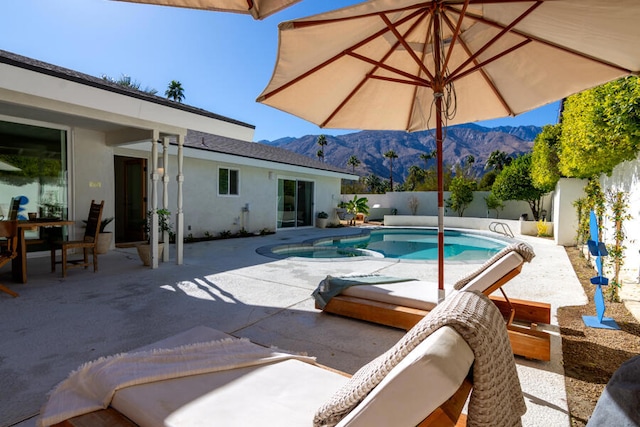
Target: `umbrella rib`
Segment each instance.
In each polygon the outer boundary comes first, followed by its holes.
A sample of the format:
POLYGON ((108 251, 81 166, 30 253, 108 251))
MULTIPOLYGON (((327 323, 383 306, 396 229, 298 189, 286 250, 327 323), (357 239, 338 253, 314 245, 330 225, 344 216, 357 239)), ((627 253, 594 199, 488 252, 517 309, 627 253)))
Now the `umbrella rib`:
POLYGON ((422 87, 420 86, 431 88, 432 86, 431 82, 424 81, 422 85, 413 80, 405 80, 396 78, 381 76, 372 75, 368 75, 367 78, 386 81, 395 83, 406 84, 411 85, 417 87, 422 87))
MULTIPOLYGON (((366 14, 321 20, 304 20, 284 22, 279 25, 283 27, 294 29, 302 28, 311 26, 322 25, 344 21, 349 21, 351 20, 379 16, 382 12, 371 12, 366 14)), ((426 1, 414 5, 398 8, 386 10, 383 13, 395 13, 410 10, 416 10, 402 21, 409 19, 417 14, 423 13, 425 8, 430 13, 434 6, 432 1, 426 1)))
MULTIPOLYGON (((322 127, 326 126, 342 109, 354 96, 366 82, 369 78, 382 80, 395 83, 408 84, 419 86, 430 86, 429 82, 423 81, 415 81, 413 75, 405 74, 399 70, 388 66, 384 63, 400 44, 400 40, 405 38, 394 32, 395 28, 388 26, 396 37, 396 41, 379 61, 375 61, 349 50, 348 55, 357 59, 373 64, 374 67, 331 113, 320 125, 322 127), (372 74, 379 68, 383 68, 387 70, 404 76, 409 78, 409 80, 405 80, 388 77, 378 76, 372 74)), ((419 18, 409 29, 405 35, 413 31, 420 21, 419 18)), ((411 18, 415 17, 418 13, 412 13, 411 18)), ((377 33, 376 37, 380 35, 385 31, 377 33)), ((385 17, 381 14, 382 19, 386 22, 385 17)), ((403 19, 402 23, 406 22, 407 19, 403 19)), ((355 49, 355 46, 350 49, 355 49)), ((369 38, 367 42, 371 40, 369 38)), ((427 74, 430 75, 427 70, 427 74)))
POLYGON ((390 66, 383 63, 350 51, 345 53, 346 54, 362 61, 369 63, 378 67, 394 73, 405 77, 412 81, 414 81, 416 85, 421 86, 430 86, 431 82, 427 80, 419 78, 419 77, 390 66))
MULTIPOLYGON (((319 70, 345 56, 346 55, 355 55, 352 51, 368 43, 374 39, 389 31, 389 28, 383 28, 377 32, 328 59, 322 63, 310 69, 286 83, 263 95, 257 98, 257 102, 261 102, 286 89, 319 70)), ((298 22, 286 22, 280 25, 280 31, 285 31, 298 28, 298 22)), ((409 20, 422 13, 422 11, 418 10, 399 21, 396 25, 400 25, 409 20)), ((340 21, 344 19, 339 19, 328 21, 309 21, 312 23, 319 24, 325 22, 331 22, 340 21)), ((367 58, 360 56, 360 58, 376 65, 382 65, 367 58)), ((378 16, 378 13, 368 15, 371 16, 378 16)), ((391 69, 390 71, 395 72, 400 70, 391 69)))
MULTIPOLYGON (((445 60, 443 64, 443 70, 446 70, 453 51, 455 45, 458 38, 461 26, 465 16, 466 10, 469 4, 470 0, 466 0, 462 8, 459 12, 459 16, 457 24, 455 29, 451 28, 453 32, 453 36, 451 41, 449 47, 445 60)), ((447 19, 446 13, 442 13, 443 18, 447 19)))
MULTIPOLYGON (((634 71, 618 65, 583 53, 557 44, 516 29, 511 29, 510 32, 517 35, 527 38, 531 40, 562 51, 568 53, 572 54, 621 71, 627 73, 634 73, 634 71)), ((467 16, 482 23, 498 28, 505 28, 503 25, 480 16, 469 13, 467 16)))
POLYGON ((538 7, 543 4, 543 1, 538 1, 515 19, 508 25, 502 28, 501 31, 488 42, 474 53, 473 55, 464 62, 455 70, 451 74, 451 76, 454 76, 468 65, 472 61, 474 60, 485 51, 506 34, 516 25, 533 12, 538 7))
MULTIPOLYGON (((478 71, 492 91, 509 115, 514 116, 515 114, 497 88, 484 69, 480 68, 478 71)), ((471 50, 463 39, 460 39, 458 42, 460 46, 464 49, 467 55, 471 56, 471 50)), ((448 28, 453 29, 453 23, 445 15, 445 23, 450 27, 448 28)), ((472 61, 478 66, 478 60, 472 61)))
POLYGON ((504 51, 482 62, 477 64, 473 67, 459 74, 448 80, 449 81, 454 81, 462 78, 471 73, 483 68, 490 63, 496 60, 501 58, 506 55, 532 42, 529 38, 519 43, 504 51))
POLYGON ((397 24, 393 25, 385 14, 380 14, 381 19, 382 19, 387 27, 394 35, 399 43, 405 48, 407 52, 412 58, 420 68, 427 76, 431 80, 435 79, 423 62, 418 57, 413 50, 408 44, 405 37, 412 32, 420 21, 421 20, 416 20, 415 24, 404 34, 406 35, 401 35, 398 31, 396 27, 397 24))
MULTIPOLYGON (((422 58, 421 62, 424 62, 428 49, 429 37, 432 33, 432 29, 434 24, 434 15, 430 13, 429 16, 429 21, 427 25, 427 30, 426 34, 427 36, 423 45, 422 54, 422 58)), ((419 86, 416 85, 414 88, 413 93, 410 112, 407 118, 405 129, 409 129, 412 121, 414 112, 416 111, 416 107, 418 95, 418 90, 419 86)), ((432 84, 428 87, 433 88, 433 79, 432 84)))

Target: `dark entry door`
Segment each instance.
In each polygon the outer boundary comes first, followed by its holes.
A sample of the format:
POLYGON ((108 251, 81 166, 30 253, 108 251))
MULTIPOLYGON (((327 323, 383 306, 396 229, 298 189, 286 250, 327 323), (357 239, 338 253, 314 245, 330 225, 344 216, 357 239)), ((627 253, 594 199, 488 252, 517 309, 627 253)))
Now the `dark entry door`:
POLYGON ((116 192, 115 203, 117 219, 116 222, 116 243, 139 241, 145 240, 143 226, 145 218, 147 196, 146 173, 146 159, 134 158, 119 156, 115 156, 115 171, 116 177, 115 184, 116 192))

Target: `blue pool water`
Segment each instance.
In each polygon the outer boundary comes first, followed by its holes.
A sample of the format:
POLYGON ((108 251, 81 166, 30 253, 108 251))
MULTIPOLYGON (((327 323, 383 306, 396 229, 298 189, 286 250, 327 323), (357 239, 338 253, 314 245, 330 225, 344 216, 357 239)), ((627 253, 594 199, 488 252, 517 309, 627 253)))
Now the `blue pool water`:
MULTIPOLYGON (((276 255, 287 257, 324 258, 342 258, 358 256, 370 256, 399 259, 420 260, 437 260, 437 229, 394 228, 392 229, 375 229, 367 233, 356 236, 325 238, 308 243, 296 245, 284 245, 270 249, 276 255)), ((509 243, 480 234, 470 232, 451 230, 445 230, 444 245, 445 260, 454 261, 480 261, 488 259, 505 247, 509 243)))

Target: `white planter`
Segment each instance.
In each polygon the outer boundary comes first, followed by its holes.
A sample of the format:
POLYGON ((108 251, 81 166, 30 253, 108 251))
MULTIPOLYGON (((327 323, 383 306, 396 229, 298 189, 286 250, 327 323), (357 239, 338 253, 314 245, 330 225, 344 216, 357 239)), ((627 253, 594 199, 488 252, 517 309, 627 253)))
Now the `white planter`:
POLYGON ((99 233, 98 238, 96 245, 96 252, 99 254, 106 254, 110 250, 113 234, 112 232, 102 232, 104 233, 99 233))
POLYGON ((328 223, 328 218, 316 218, 316 227, 321 228, 326 228, 326 227, 328 223))
MULTIPOLYGON (((145 266, 151 266, 151 261, 150 244, 141 244, 136 246, 139 256, 141 260, 145 266)), ((158 243, 158 258, 161 259, 163 251, 164 245, 163 243, 158 243)))

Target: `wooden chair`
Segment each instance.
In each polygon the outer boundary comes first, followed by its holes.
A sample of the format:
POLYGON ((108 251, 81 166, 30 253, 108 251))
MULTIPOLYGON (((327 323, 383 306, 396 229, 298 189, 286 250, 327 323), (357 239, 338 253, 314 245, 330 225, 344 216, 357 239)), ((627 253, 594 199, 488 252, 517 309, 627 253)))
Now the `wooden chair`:
POLYGON ((8 220, 13 221, 17 220, 18 219, 18 215, 20 204, 20 197, 14 197, 11 199, 8 220))
MULTIPOLYGON (((0 268, 2 267, 14 259, 18 255, 17 250, 18 231, 17 230, 17 221, 13 220, 14 221, 0 221, 0 237, 7 239, 3 242, 0 252, 0 268)), ((0 283, 0 291, 4 292, 14 297, 14 298, 20 295, 0 283)))
POLYGON ((89 265, 93 264, 94 273, 98 271, 98 259, 96 247, 104 204, 104 200, 99 204, 92 200, 86 225, 84 236, 82 240, 56 242, 52 244, 51 251, 51 266, 52 272, 55 272, 55 265, 58 263, 62 264, 62 277, 66 277, 67 269, 74 267, 83 267, 86 269, 89 265), (69 260, 67 256, 67 251, 71 249, 83 249, 83 259, 75 260, 69 260), (61 261, 56 261, 56 249, 60 249, 62 253, 62 257, 61 261), (92 262, 89 262, 88 252, 92 251, 92 262))

